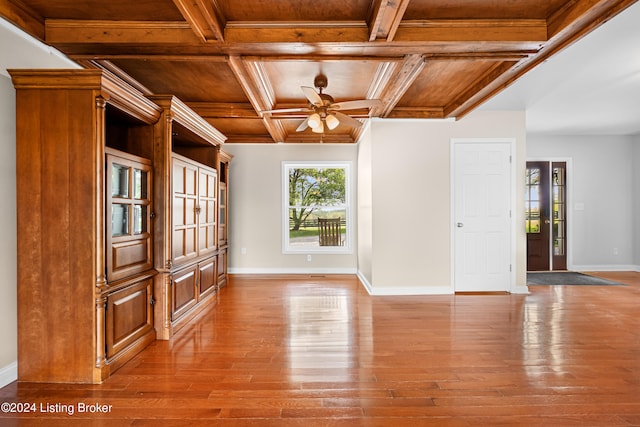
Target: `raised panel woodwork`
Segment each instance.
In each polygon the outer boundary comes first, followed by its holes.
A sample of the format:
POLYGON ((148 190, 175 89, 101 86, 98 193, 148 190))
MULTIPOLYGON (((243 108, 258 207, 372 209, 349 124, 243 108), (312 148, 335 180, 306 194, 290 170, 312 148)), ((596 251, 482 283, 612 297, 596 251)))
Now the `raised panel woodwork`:
POLYGON ((227 249, 220 249, 218 256, 218 286, 221 287, 226 285, 227 275, 227 249))
POLYGON ((195 305, 197 301, 197 275, 198 273, 197 266, 193 266, 174 274, 173 273, 171 280, 172 292, 171 309, 172 319, 174 320, 180 317, 186 311, 195 305))
POLYGON ((173 257, 172 264, 177 265, 183 264, 198 257, 206 256, 214 251, 217 246, 217 171, 213 169, 178 155, 173 155, 173 231, 172 235, 173 257))
POLYGON ((116 271, 137 266, 148 266, 150 259, 149 255, 150 251, 150 246, 146 240, 138 241, 115 244, 112 247, 112 257, 114 266, 116 271))
POLYGON ((153 332, 153 311, 151 307, 151 299, 153 292, 153 278, 146 279, 115 292, 107 296, 106 321, 106 334, 107 358, 111 358, 146 335, 153 332))
POLYGON ((198 249, 200 255, 205 255, 216 249, 217 245, 217 229, 216 225, 217 211, 217 172, 214 170, 200 167, 199 170, 199 187, 197 207, 198 217, 198 228, 199 232, 198 239, 198 249))
POLYGON ((202 297, 205 293, 215 291, 217 287, 217 269, 216 264, 217 258, 215 257, 203 262, 198 264, 199 278, 198 277, 200 297, 201 295, 202 297))
POLYGON ((197 244, 198 220, 197 205, 198 189, 197 185, 198 181, 198 168, 194 165, 176 158, 173 158, 173 250, 172 254, 174 263, 179 264, 196 257, 198 249, 197 244))

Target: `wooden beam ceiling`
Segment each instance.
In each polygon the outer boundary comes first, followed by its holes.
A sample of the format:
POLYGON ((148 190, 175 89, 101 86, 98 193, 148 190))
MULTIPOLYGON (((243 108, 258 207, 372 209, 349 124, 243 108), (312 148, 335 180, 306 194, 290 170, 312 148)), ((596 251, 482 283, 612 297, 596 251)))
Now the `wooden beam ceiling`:
MULTIPOLYGON (((349 111, 353 117, 428 118, 462 117, 541 62, 631 5, 637 0, 549 0, 542 6, 538 0, 522 0, 514 5, 474 0, 459 2, 447 0, 354 0, 345 5, 344 0, 327 0, 302 6, 295 0, 280 0, 276 3, 253 0, 161 0, 137 3, 106 3, 92 0, 0 0, 0 15, 32 35, 57 48, 86 67, 103 67, 148 95, 170 91, 216 126, 234 142, 318 142, 318 135, 294 132, 304 114, 264 114, 260 112, 285 106, 304 107, 307 102, 298 87, 311 84, 316 74, 327 73, 330 81, 326 91, 341 101, 378 98, 383 102, 378 109, 349 111), (208 92, 193 91, 199 86, 208 87, 208 92)), ((363 128, 348 129, 341 126, 323 137, 324 142, 355 142, 363 128)))

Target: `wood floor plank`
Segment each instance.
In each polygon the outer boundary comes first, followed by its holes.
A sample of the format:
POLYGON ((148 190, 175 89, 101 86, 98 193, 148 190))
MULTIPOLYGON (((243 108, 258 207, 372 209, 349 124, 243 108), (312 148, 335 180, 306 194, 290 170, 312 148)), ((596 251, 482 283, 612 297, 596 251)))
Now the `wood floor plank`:
POLYGON ((37 411, 23 414, 0 412, 0 426, 163 426, 331 427, 478 426, 640 426, 640 272, 601 272, 592 274, 622 283, 626 286, 531 286, 529 295, 491 294, 469 294, 410 297, 373 297, 367 294, 354 276, 231 276, 219 295, 219 301, 187 325, 170 341, 156 341, 100 385, 15 383, 0 389, 0 402, 74 407, 75 413, 37 411), (111 405, 108 413, 77 412, 82 404, 111 405))

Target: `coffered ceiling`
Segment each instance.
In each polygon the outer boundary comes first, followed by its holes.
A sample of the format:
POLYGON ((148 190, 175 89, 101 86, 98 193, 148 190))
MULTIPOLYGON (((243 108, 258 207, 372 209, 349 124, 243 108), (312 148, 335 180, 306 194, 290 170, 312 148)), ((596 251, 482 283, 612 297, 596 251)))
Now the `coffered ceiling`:
POLYGON ((362 129, 343 123, 323 134, 296 130, 308 115, 308 111, 264 112, 275 109, 295 110, 309 106, 300 86, 314 86, 314 77, 322 73, 329 79, 325 92, 338 102, 366 99, 381 99, 379 106, 343 111, 361 122, 372 116, 392 118, 461 118, 552 55, 633 4, 634 0, 242 0, 0 0, 0 15, 86 67, 101 67, 119 75, 146 94, 171 94, 177 96, 228 137, 228 142, 251 143, 296 142, 324 142, 349 143, 357 140, 362 129))

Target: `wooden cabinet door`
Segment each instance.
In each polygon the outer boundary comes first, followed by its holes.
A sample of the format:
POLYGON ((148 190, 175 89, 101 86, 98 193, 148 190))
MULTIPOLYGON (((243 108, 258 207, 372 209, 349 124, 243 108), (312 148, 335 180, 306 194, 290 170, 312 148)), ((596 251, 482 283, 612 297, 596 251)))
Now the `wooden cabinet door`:
POLYGON ((151 164, 148 160, 114 150, 108 150, 106 160, 107 167, 106 192, 106 258, 107 280, 111 282, 141 272, 151 269, 153 260, 152 228, 151 224, 152 206, 152 179, 151 164))
POLYGON ((216 224, 217 214, 217 173, 214 169, 202 168, 199 168, 198 199, 198 204, 197 208, 198 216, 198 247, 199 255, 205 255, 217 248, 217 228, 216 224))
POLYGON ((171 278, 172 287, 171 310, 172 315, 171 317, 173 321, 178 318, 196 304, 198 295, 196 291, 197 283, 197 266, 193 266, 175 274, 171 278))
POLYGON ((148 278, 109 295, 107 299, 106 318, 106 358, 111 358, 145 335, 153 332, 153 310, 151 304, 151 300, 153 289, 153 278, 148 278))
POLYGON ((227 186, 225 182, 220 181, 219 186, 219 198, 218 202, 219 206, 218 231, 219 235, 218 241, 221 246, 227 244, 227 205, 228 203, 227 186))
POLYGON ((198 265, 199 273, 199 281, 198 279, 200 296, 202 296, 206 293, 215 291, 217 282, 217 277, 216 256, 198 265))
POLYGON ((218 278, 217 277, 218 282, 218 286, 221 287, 226 284, 227 272, 227 249, 223 249, 219 251, 217 263, 218 262, 217 270, 218 278))
POLYGON ((198 191, 198 167, 194 165, 176 158, 173 158, 173 198, 172 221, 173 225, 172 242, 172 254, 173 262, 177 264, 184 262, 197 256, 197 224, 198 220, 197 205, 198 200, 197 195, 198 191))

